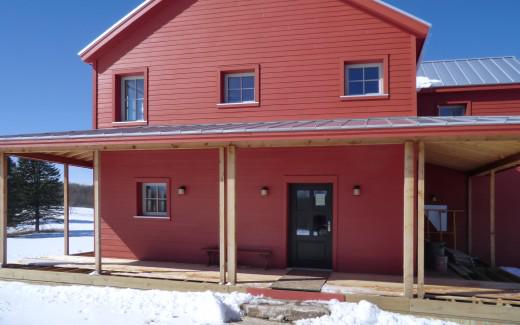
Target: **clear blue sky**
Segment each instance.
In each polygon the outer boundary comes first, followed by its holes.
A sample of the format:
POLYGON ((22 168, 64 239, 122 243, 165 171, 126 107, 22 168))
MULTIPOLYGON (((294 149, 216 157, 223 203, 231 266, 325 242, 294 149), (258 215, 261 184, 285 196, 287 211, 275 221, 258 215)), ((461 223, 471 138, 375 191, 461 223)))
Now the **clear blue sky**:
MULTIPOLYGON (((3 73, 0 79, 1 98, 0 103, 0 134, 10 134, 81 129, 89 129, 91 125, 91 69, 78 58, 77 52, 119 19, 140 4, 142 0, 17 0, 13 1, 1 0, 0 5, 0 66, 3 73)), ((407 11, 429 22, 433 25, 424 53, 424 59, 436 59, 511 55, 520 56, 520 43, 518 34, 520 30, 520 0, 386 0, 390 4, 407 11)))

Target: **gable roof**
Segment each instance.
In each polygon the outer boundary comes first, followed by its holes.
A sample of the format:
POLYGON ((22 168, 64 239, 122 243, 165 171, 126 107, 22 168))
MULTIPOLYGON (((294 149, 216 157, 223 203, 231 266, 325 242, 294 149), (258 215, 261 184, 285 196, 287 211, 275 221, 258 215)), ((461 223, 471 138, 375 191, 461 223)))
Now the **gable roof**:
MULTIPOLYGON (((419 45, 421 49, 428 34, 431 25, 423 20, 403 11, 380 0, 344 0, 355 6, 374 15, 379 17, 392 24, 409 32, 414 35, 420 40, 419 45)), ((121 33, 150 12, 154 8, 161 3, 165 1, 173 1, 171 0, 145 0, 144 2, 113 25, 90 43, 78 53, 82 60, 88 63, 93 62, 93 59, 98 51, 106 46, 121 33)))
POLYGON ((491 57, 467 59, 446 60, 434 61, 426 61, 420 64, 417 74, 418 82, 418 88, 464 87, 471 86, 506 85, 520 83, 520 60, 513 56, 507 56, 503 57, 491 57))

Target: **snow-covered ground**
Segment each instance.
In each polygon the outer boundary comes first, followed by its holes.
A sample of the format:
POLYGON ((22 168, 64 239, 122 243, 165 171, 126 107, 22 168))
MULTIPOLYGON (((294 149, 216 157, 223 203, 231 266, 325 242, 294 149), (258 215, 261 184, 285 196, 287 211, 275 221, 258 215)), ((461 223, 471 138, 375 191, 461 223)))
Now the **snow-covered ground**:
MULTIPOLYGON (((25 258, 35 258, 49 256, 58 256, 64 254, 63 222, 58 221, 41 225, 41 229, 46 232, 34 233, 29 233, 24 235, 8 238, 7 246, 8 256, 8 262, 12 263, 25 258)), ((87 208, 71 208, 69 228, 70 228, 70 253, 73 254, 93 251, 94 242, 93 209, 87 208)), ((18 227, 8 227, 8 234, 13 235, 24 232, 30 231, 34 226, 23 225, 18 227)), ((63 217, 61 213, 61 221, 63 217)))
MULTIPOLYGON (((239 321, 241 317, 240 304, 254 302, 256 298, 248 294, 238 293, 225 294, 208 292, 198 293, 187 293, 152 290, 143 290, 74 286, 48 286, 7 282, 0 282, 0 324, 32 325, 37 324, 70 325, 96 324, 125 325, 139 325, 152 324, 156 325, 205 324, 220 324, 231 321, 239 321)), ((359 304, 332 302, 328 304, 332 312, 330 316, 300 321, 296 323, 302 325, 381 324, 406 324, 441 325, 450 323, 437 320, 424 319, 382 311, 374 305, 362 300, 359 304)))

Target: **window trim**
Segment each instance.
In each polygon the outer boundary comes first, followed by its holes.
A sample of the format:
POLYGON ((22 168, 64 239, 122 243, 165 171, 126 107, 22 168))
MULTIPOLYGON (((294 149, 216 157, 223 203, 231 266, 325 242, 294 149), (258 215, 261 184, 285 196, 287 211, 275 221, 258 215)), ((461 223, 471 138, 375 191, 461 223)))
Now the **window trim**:
POLYGON ((382 55, 378 56, 367 56, 351 58, 344 58, 340 60, 340 84, 341 88, 339 90, 340 95, 339 97, 341 101, 364 100, 382 100, 390 98, 389 86, 390 82, 389 67, 389 55, 382 55), (380 94, 355 95, 346 95, 347 83, 347 66, 369 66, 371 65, 379 65, 381 72, 380 81, 380 94))
POLYGON ((140 219, 163 220, 170 221, 172 213, 171 206, 172 208, 172 198, 173 200, 171 182, 169 178, 135 178, 136 184, 136 212, 133 219, 140 219), (167 206, 166 204, 167 211, 165 215, 149 215, 145 214, 143 209, 144 201, 143 191, 145 184, 166 184, 167 206))
POLYGON ((217 75, 217 108, 221 109, 230 108, 235 108, 260 107, 260 65, 256 64, 251 65, 244 65, 224 67, 219 67, 217 75), (226 76, 232 74, 253 74, 255 77, 255 102, 226 103, 226 85, 225 83, 227 79, 226 76))
POLYGON ((438 104, 437 107, 436 116, 440 116, 440 107, 443 106, 464 106, 466 107, 464 116, 471 116, 472 114, 472 102, 470 101, 453 101, 449 100, 451 101, 444 101, 438 104))
POLYGON ((148 125, 148 67, 142 67, 140 68, 118 70, 114 70, 112 74, 112 90, 113 94, 112 117, 112 127, 124 127, 148 125), (123 85, 122 83, 125 78, 129 78, 132 77, 142 77, 144 81, 143 120, 135 121, 122 121, 121 119, 123 108, 122 109, 123 85))

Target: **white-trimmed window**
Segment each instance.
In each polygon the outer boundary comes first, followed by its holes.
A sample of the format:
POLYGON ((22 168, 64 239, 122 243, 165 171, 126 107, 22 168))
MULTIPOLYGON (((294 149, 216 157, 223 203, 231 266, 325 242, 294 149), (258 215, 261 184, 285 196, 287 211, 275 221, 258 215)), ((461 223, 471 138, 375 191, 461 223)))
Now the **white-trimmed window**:
POLYGON ((365 96, 384 95, 384 89, 383 64, 379 63, 371 63, 369 64, 351 64, 345 65, 345 96, 365 96))
POLYGON ((456 105, 441 105, 438 107, 439 111, 439 116, 443 116, 447 117, 452 116, 462 116, 466 115, 466 105, 463 105, 460 104, 456 105))
POLYGON ((254 72, 247 72, 245 73, 231 73, 225 74, 224 79, 224 102, 229 104, 240 103, 256 103, 255 80, 256 77, 254 72))
POLYGON ((142 212, 143 216, 158 217, 168 217, 168 183, 142 183, 142 212))
POLYGON ((144 99, 145 95, 144 82, 144 76, 127 76, 121 78, 121 121, 125 122, 144 121, 144 99))

